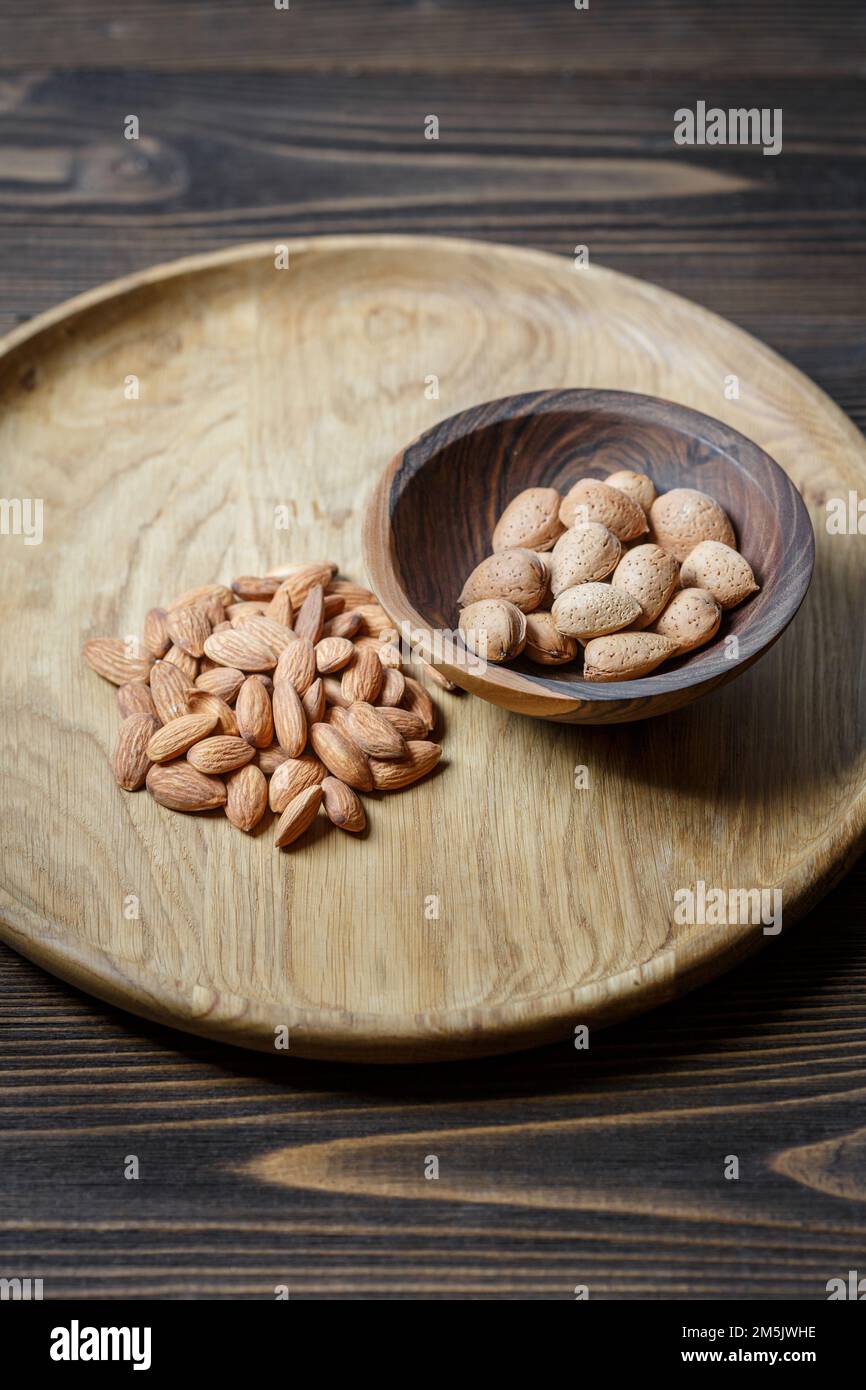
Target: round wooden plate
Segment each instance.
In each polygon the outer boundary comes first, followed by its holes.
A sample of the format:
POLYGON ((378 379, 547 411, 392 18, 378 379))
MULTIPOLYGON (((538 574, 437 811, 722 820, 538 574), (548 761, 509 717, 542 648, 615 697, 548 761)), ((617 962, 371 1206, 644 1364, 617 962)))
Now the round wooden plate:
MULTIPOLYGON (((20 951, 88 991, 150 1018, 239 1044, 272 1049, 276 1031, 288 1025, 291 1055, 381 1061, 460 1057, 544 1042, 645 1009, 705 980, 771 937, 756 923, 677 925, 674 894, 686 888, 781 889, 785 926, 797 921, 856 856, 864 831, 864 700, 859 676, 866 544, 858 534, 828 534, 825 500, 866 494, 866 447, 855 428, 814 385, 762 345, 718 318, 653 286, 530 251, 444 239, 344 237, 293 242, 288 270, 275 268, 273 246, 253 246, 156 269, 86 295, 21 328, 0 346, 0 450, 3 497, 44 499, 43 544, 5 534, 2 611, 4 778, 2 936, 20 951), (445 760, 432 780, 372 804, 367 839, 322 832, 280 855, 267 834, 245 838, 220 817, 182 817, 114 787, 108 763, 118 718, 112 693, 81 662, 81 642, 90 635, 137 633, 146 608, 180 589, 306 556, 332 558, 359 579, 363 500, 388 458, 423 429, 479 400, 559 385, 630 389, 673 400, 722 419, 766 449, 793 477, 810 509, 817 539, 815 580, 797 619, 770 654, 737 681, 680 713, 643 724, 583 729, 517 717, 474 698, 446 697, 445 760), (274 526, 278 507, 288 508, 289 531, 274 526)), ((429 526, 449 526, 447 508, 429 526)))

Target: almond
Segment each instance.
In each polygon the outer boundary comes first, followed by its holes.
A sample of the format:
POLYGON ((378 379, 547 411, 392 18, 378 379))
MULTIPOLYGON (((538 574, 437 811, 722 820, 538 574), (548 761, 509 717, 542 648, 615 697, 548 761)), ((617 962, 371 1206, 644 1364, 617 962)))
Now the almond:
POLYGON ((197 659, 204 654, 204 643, 211 632, 211 624, 203 608, 196 604, 175 609, 167 614, 166 623, 167 631, 174 645, 197 659))
POLYGON ((336 637, 353 638, 361 629, 363 622, 362 615, 355 609, 340 614, 326 622, 324 628, 324 637, 336 637))
POLYGON ((715 636, 720 625, 722 613, 721 606, 709 590, 702 588, 685 588, 676 593, 653 627, 653 631, 676 642, 679 655, 704 645, 715 636))
POLYGON ((236 597, 242 601, 252 601, 271 600, 280 587, 281 581, 277 576, 270 576, 256 577, 250 576, 242 576, 232 581, 231 589, 236 597))
POLYGON ((635 597, 609 583, 589 582, 563 590, 554 601, 552 612, 553 621, 558 631, 569 637, 585 641, 634 625, 641 614, 641 605, 635 597))
POLYGON ((139 656, 129 655, 128 644, 119 639, 97 638, 84 642, 83 653, 86 661, 96 673, 119 687, 137 681, 147 681, 154 662, 153 657, 149 654, 139 656))
POLYGON ((229 704, 234 702, 245 679, 244 673, 236 668, 216 665, 211 669, 201 672, 195 681, 196 688, 211 692, 229 704))
POLYGON ((290 594, 281 586, 276 592, 267 607, 265 615, 289 629, 291 629, 293 621, 293 609, 290 594))
POLYGON ((236 707, 237 733, 256 749, 268 748, 274 739, 274 725, 271 700, 269 693, 261 681, 255 675, 244 680, 237 697, 236 707))
POLYGON ((653 623, 668 603, 677 586, 679 574, 679 566, 674 556, 652 543, 646 543, 632 548, 624 554, 613 574, 611 582, 616 588, 629 594, 637 601, 640 607, 640 617, 632 624, 637 630, 646 627, 653 623))
POLYGON ((723 609, 733 608, 759 588, 750 565, 743 556, 729 545, 716 541, 708 540, 700 543, 689 553, 683 563, 680 576, 683 588, 694 587, 708 590, 723 609))
POLYGON ((354 743, 350 726, 348 720, 348 707, 332 706, 327 709, 325 722, 333 726, 347 738, 350 742, 354 743))
MULTIPOLYGON (((546 610, 540 610, 526 616, 527 629, 526 634, 525 655, 535 663, 545 665, 563 665, 575 659, 578 652, 578 642, 570 636, 565 635, 558 630, 551 612, 546 610)), ((566 590, 564 594, 574 591, 566 590)))
POLYGON ((581 583, 603 580, 614 570, 621 556, 622 548, 620 541, 604 525, 591 521, 586 523, 578 523, 570 529, 555 543, 551 559, 551 591, 554 597, 565 589, 581 583))
POLYGON ((255 755, 255 749, 242 738, 238 736, 214 735, 192 745, 187 754, 187 761, 201 773, 217 776, 233 771, 251 761, 255 755))
MULTIPOLYGON (((367 650, 372 651, 384 669, 399 669, 401 665, 401 657, 399 649, 394 640, 383 640, 386 634, 380 637, 357 636, 354 645, 356 651, 367 650)), ((392 633, 393 638, 396 639, 396 633, 392 633)))
POLYGON ((361 701, 373 704, 381 689, 384 676, 382 665, 375 651, 368 648, 357 648, 351 665, 345 669, 342 677, 341 686, 344 697, 350 704, 356 701, 361 701))
POLYGON ((147 746, 147 757, 154 763, 166 763, 180 757, 197 742, 206 738, 216 726, 217 721, 214 715, 205 713, 183 715, 170 721, 153 734, 147 746))
POLYGON ((187 678, 191 683, 196 679, 198 672, 198 660, 182 648, 172 644, 165 656, 164 661, 177 667, 187 678))
POLYGON ((323 614, 326 621, 331 619, 343 612, 346 606, 344 597, 338 594, 325 593, 323 601, 323 614))
POLYGON ((583 675, 585 680, 603 682, 637 678, 648 674, 664 661, 676 654, 676 643, 665 637, 644 631, 631 631, 595 638, 587 643, 584 653, 584 670, 583 675))
POLYGON ((356 789, 364 791, 371 790, 373 785, 372 775, 366 758, 356 745, 337 729, 326 723, 312 725, 310 739, 315 753, 333 775, 356 789))
POLYGON ((278 847, 285 847, 294 841, 309 828, 316 816, 322 801, 323 795, 321 786, 316 785, 308 788, 297 795, 287 806, 283 812, 277 825, 274 844, 278 847))
POLYGON ((442 752, 441 746, 435 742, 410 740, 406 745, 406 756, 403 761, 388 761, 370 758, 370 768, 375 789, 382 791, 397 790, 412 784, 430 772, 439 762, 442 752))
POLYGON ((470 574, 458 599, 459 607, 465 607, 487 599, 505 599, 525 613, 540 607, 546 591, 547 579, 544 565, 531 549, 511 548, 487 557, 470 574))
POLYGON ((326 768, 318 758, 305 753, 302 757, 285 759, 274 771, 269 785, 269 803, 272 810, 279 814, 283 812, 288 804, 302 791, 311 786, 321 784, 326 776, 326 768))
POLYGON ((189 712, 188 701, 188 693, 193 687, 192 681, 175 665, 162 661, 155 664, 150 674, 150 689, 159 719, 165 724, 189 712))
POLYGON ((271 650, 260 639, 241 629, 211 634, 206 640, 204 649, 207 655, 218 664, 239 669, 245 672, 266 671, 272 669, 276 664, 276 658, 271 650))
POLYGON ((239 732, 236 714, 226 702, 212 692, 195 688, 189 691, 186 698, 190 714, 211 716, 215 719, 214 732, 233 736, 237 736, 239 732))
POLYGON ((449 692, 455 692, 457 688, 454 683, 430 663, 422 659, 420 659, 418 664, 423 674, 439 688, 449 692))
POLYGON ((380 637, 383 633, 393 631, 393 625, 387 614, 379 604, 374 602, 369 602, 354 605, 354 611, 359 614, 361 621, 360 631, 364 635, 372 637, 380 637))
POLYGON ((308 725, 319 722, 324 718, 326 707, 326 702, 324 686, 321 678, 317 678, 302 695, 301 699, 308 725))
POLYGON ((325 562, 292 567, 292 573, 282 580, 281 587, 289 595, 294 611, 298 610, 312 587, 317 584, 328 586, 337 567, 325 562))
POLYGON ((546 551, 552 548, 564 528, 559 519, 561 500, 560 493, 553 487, 534 487, 522 491, 510 502, 501 515, 493 532, 492 547, 494 553, 513 548, 527 548, 533 551, 546 551))
POLYGON ((253 636, 270 649, 276 660, 285 649, 296 641, 296 636, 288 627, 263 614, 244 612, 233 620, 232 626, 253 636))
POLYGON ((392 668, 385 668, 382 684, 378 698, 378 706, 397 706, 401 704, 405 694, 405 681, 402 671, 392 668))
POLYGON ((329 819, 334 825, 348 832, 359 833, 366 828, 366 815, 360 799, 352 789, 335 777, 326 777, 322 783, 322 804, 329 819))
POLYGON ((650 521, 653 537, 661 547, 669 552, 682 562, 693 548, 702 541, 718 541, 732 548, 736 546, 734 530, 725 512, 714 498, 700 491, 689 488, 676 488, 659 496, 653 503, 650 510, 650 521))
MULTIPOLYGON (((264 616, 267 604, 261 601, 239 601, 227 606, 225 610, 225 617, 233 626, 237 625, 239 619, 264 616)), ((222 630, 221 624, 218 630, 222 630)))
POLYGON ((430 695, 422 685, 413 677, 406 675, 404 679, 405 685, 405 692, 403 702, 404 707, 423 721, 427 733, 433 730, 436 720, 436 710, 430 695))
POLYGON ((289 756, 296 757, 303 751, 307 740, 307 721, 300 698, 295 688, 289 680, 283 680, 275 685, 272 703, 274 724, 277 740, 289 756))
POLYGON ((151 691, 148 685, 141 681, 137 681, 120 686, 117 691, 117 705, 122 717, 125 718, 132 714, 141 713, 150 715, 158 719, 151 691))
POLYGON ((654 483, 647 475, 626 469, 616 471, 608 476, 605 480, 608 486, 615 487, 635 502, 647 513, 656 497, 656 491, 654 483))
POLYGON ((143 632, 144 645, 149 653, 155 658, 162 658, 172 644, 167 624, 167 615, 165 610, 159 607, 154 607, 149 610, 145 617, 143 632))
POLYGON ((369 589, 348 580, 337 578, 331 580, 327 585, 328 594, 342 596, 347 608, 354 608, 360 605, 370 604, 375 602, 374 596, 369 589))
POLYGON ((647 532, 649 527, 643 508, 624 493, 604 482, 584 477, 574 484, 563 500, 559 515, 562 523, 569 527, 578 522, 596 522, 604 526, 621 542, 630 541, 647 532))
POLYGON ((315 648, 309 639, 297 636, 281 654, 274 673, 274 682, 278 685, 283 682, 289 682, 299 694, 303 694, 310 686, 316 678, 317 670, 317 662, 315 648))
POLYGON ((147 750, 150 741, 158 727, 157 719, 146 713, 130 713, 121 723, 114 750, 113 769, 116 782, 123 790, 134 791, 143 786, 151 763, 147 750))
POLYGON ((277 743, 273 743, 269 748, 260 750, 256 754, 255 763, 266 777, 271 777, 279 766, 289 757, 277 743))
POLYGON ((217 600, 225 607, 233 601, 234 596, 231 590, 221 584, 208 584, 186 591, 173 600, 168 606, 168 611, 189 606, 198 603, 208 604, 213 600, 217 600))
POLYGON ((321 639, 315 646, 316 669, 322 674, 329 674, 346 666, 351 660, 354 654, 354 644, 347 639, 337 636, 329 636, 321 639))
POLYGON ((404 708, 380 705, 378 709, 380 714, 389 721, 405 740, 423 740, 430 729, 424 719, 418 714, 404 708))
POLYGON ((230 774, 226 780, 226 789, 227 795, 225 807, 226 816, 235 827, 247 833, 253 830, 261 820, 267 808, 268 800, 268 785, 265 777, 257 766, 247 765, 230 774))
POLYGON ((340 706, 347 709, 351 701, 343 695, 341 681, 329 676, 324 676, 322 680, 327 706, 340 706))
POLYGON ((382 759, 393 759, 405 756, 406 746, 404 739, 388 720, 382 717, 378 710, 368 703, 359 701, 352 704, 346 713, 349 732, 353 740, 364 754, 382 759))
POLYGON ((321 582, 311 585, 295 618, 294 625, 294 630, 298 637, 308 639, 314 646, 322 636, 324 621, 324 590, 321 582))
POLYGON ((485 599, 470 604, 462 610, 459 620, 459 627, 465 646, 483 660, 497 663, 511 659, 522 651, 526 640, 527 622, 526 615, 512 603, 504 599, 485 599))
POLYGON ((226 785, 217 779, 205 776, 188 763, 181 761, 167 766, 153 765, 147 773, 146 784, 148 790, 158 803, 171 809, 183 812, 195 812, 214 809, 224 806, 227 798, 226 785))

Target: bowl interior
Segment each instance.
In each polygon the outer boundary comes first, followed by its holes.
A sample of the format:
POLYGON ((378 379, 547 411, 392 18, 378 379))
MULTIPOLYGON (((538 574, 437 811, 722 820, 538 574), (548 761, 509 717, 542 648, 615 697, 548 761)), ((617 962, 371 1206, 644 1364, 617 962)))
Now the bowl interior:
MULTIPOLYGON (((673 687, 731 670, 732 660, 724 639, 735 634, 740 646, 733 665, 748 659, 777 636, 798 606, 809 580, 788 586, 780 608, 788 542, 796 530, 792 514, 805 511, 796 489, 778 465, 748 439, 718 421, 667 402, 626 392, 544 392, 490 403, 444 421, 407 448, 392 479, 390 500, 391 548, 395 577, 409 604, 431 629, 455 629, 458 616, 457 599, 467 575, 491 550, 491 536, 499 515, 518 492, 529 486, 553 486, 564 493, 582 475, 601 479, 624 467, 650 475, 659 493, 680 486, 694 487, 715 497, 732 520, 740 549, 753 568, 761 591, 725 615, 716 641, 653 672, 654 688, 673 687)), ((580 666, 541 669, 522 659, 508 664, 549 689, 578 688, 584 698, 610 698, 641 682, 590 684, 580 680, 580 666)))

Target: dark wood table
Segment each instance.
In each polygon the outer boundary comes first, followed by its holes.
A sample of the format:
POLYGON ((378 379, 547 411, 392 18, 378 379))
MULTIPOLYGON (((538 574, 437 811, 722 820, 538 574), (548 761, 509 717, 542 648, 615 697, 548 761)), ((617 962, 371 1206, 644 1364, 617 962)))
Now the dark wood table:
MULTIPOLYGON (((862 931, 866 878, 863 862, 811 916, 773 949, 680 1003, 596 1037, 588 1054, 565 1045, 482 1063, 397 1071, 279 1062, 175 1034, 100 1005, 0 949, 3 1099, 0 1274, 44 1277, 46 1297, 272 1298, 281 1284, 295 1297, 571 1298, 580 1283, 596 1298, 824 1299, 827 1279, 866 1266, 866 945, 862 931), (267 1181, 252 1165, 284 1150, 288 1182, 267 1181), (402 1181, 379 1160, 395 1144, 405 1162, 402 1181), (439 1157, 439 1181, 424 1180, 425 1156, 439 1157), (138 1181, 123 1177, 130 1154, 139 1158, 138 1181), (739 1159, 739 1179, 724 1177, 729 1155, 739 1159)), ((319 232, 403 230, 492 238, 568 255, 585 243, 593 260, 690 296, 753 332, 803 368, 862 426, 866 420, 866 280, 863 269, 866 120, 862 83, 866 9, 856 0, 592 2, 583 13, 562 0, 333 3, 293 0, 287 12, 262 3, 48 0, 37 6, 0 2, 0 330, 94 284, 157 261, 250 239, 319 232), (673 145, 674 111, 702 99, 715 106, 783 108, 784 152, 673 145), (524 175, 544 164, 550 193, 527 202, 524 175), (126 115, 139 116, 141 140, 123 140, 126 115), (426 115, 439 116, 440 141, 423 140, 426 115)))

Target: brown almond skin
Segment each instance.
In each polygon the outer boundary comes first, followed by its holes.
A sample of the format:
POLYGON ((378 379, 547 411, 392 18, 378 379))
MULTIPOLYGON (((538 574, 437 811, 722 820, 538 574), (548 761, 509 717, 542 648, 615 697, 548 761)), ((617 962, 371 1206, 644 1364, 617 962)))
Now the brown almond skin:
POLYGON ((189 712, 187 695, 193 687, 192 681, 178 668, 171 663, 162 661, 155 664, 150 674, 150 688, 159 719, 165 724, 189 712))
POLYGON ((245 672, 270 671, 276 664, 276 658, 272 650, 259 639, 244 629, 231 629, 230 631, 214 632, 208 637, 204 645, 205 653, 218 664, 236 668, 245 672))
POLYGON ((406 746, 406 757, 401 761, 386 761, 373 758, 369 759, 374 788, 381 791, 398 790, 410 785, 427 775, 439 762, 442 751, 441 746, 433 742, 409 740, 406 746))
POLYGON ((167 623, 167 612, 158 606, 149 610, 145 617, 143 629, 144 644, 151 656, 157 659, 162 658, 172 644, 172 639, 169 634, 167 623))
POLYGON ((289 756, 296 757, 303 751, 307 741, 308 728, 305 712, 299 695, 290 681, 284 679, 275 685, 272 700, 274 727, 277 740, 289 756))
POLYGON ((269 748, 260 750, 256 754, 254 761, 266 777, 271 777, 280 765, 288 759, 288 754, 275 742, 269 748))
POLYGON ((326 621, 324 629, 324 636, 344 637, 349 640, 359 633, 363 625, 363 618, 356 608, 349 611, 345 611, 326 621))
POLYGON ((322 681, 327 706, 338 706, 347 709, 352 702, 343 695, 341 681, 332 676, 324 676, 322 681))
POLYGON ((411 740, 424 740, 426 735, 429 731, 427 724, 418 714, 404 708, 379 705, 378 709, 381 715, 387 719, 406 741, 411 740))
POLYGON ((378 707, 387 706, 395 707, 400 705, 405 695, 406 688, 404 675, 400 670, 388 667, 384 672, 382 685, 377 701, 378 707))
POLYGON ((138 681, 147 681, 154 662, 152 655, 128 656, 126 643, 120 639, 95 638, 84 643, 83 652, 84 657, 90 667, 105 679, 118 686, 138 681))
POLYGON ((380 714, 376 708, 366 702, 355 702, 349 708, 346 714, 349 733, 363 753, 382 759, 393 759, 405 756, 407 746, 402 736, 392 724, 380 714))
POLYGON ((622 542, 628 542, 649 531, 647 518, 642 507, 623 492, 598 479, 582 478, 573 486, 563 500, 559 515, 562 523, 569 528, 577 521, 597 522, 605 526, 622 542))
POLYGON ((244 681, 237 696, 235 711, 237 722, 237 733, 255 748, 259 749, 269 747, 274 737, 274 725, 271 698, 262 681, 252 675, 244 681))
POLYGON ((507 506, 500 517, 493 532, 492 543, 493 552, 516 548, 525 548, 535 551, 546 551, 552 548, 564 528, 559 519, 559 511, 562 499, 556 488, 536 487, 523 490, 507 506))
POLYGON ((488 599, 499 599, 507 601, 525 613, 540 607, 545 595, 547 582, 544 566, 532 549, 512 548, 489 556, 480 562, 466 580, 458 600, 461 609, 488 599))
POLYGON ((270 649, 275 659, 278 659, 282 652, 297 639, 289 628, 264 614, 254 613, 242 613, 231 624, 239 631, 250 635, 270 649))
POLYGON ((348 832, 360 834, 366 827, 366 816, 363 805, 355 792, 339 779, 328 776, 322 783, 322 805, 330 821, 336 826, 348 832))
POLYGON ((232 592, 242 601, 255 601, 270 600, 279 589, 281 581, 275 576, 242 576, 232 581, 232 592))
POLYGON ((147 746, 147 755, 152 763, 164 763, 172 761, 182 756, 196 743, 206 738, 216 726, 217 720, 213 714, 206 713, 190 714, 172 720, 154 733, 147 746))
POLYGON ((195 680, 195 687, 213 693, 230 705, 234 703, 245 678, 244 673, 238 669, 216 665, 209 669, 203 669, 195 680))
POLYGON ((195 688, 188 692, 187 699, 190 714, 205 714, 212 715, 216 721, 213 732, 235 736, 239 733, 236 715, 229 705, 212 692, 195 688))
POLYGON ((166 625, 172 643, 194 657, 199 659, 204 653, 204 643, 211 632, 211 624, 203 608, 197 605, 191 605, 186 607, 176 609, 167 614, 166 625))
POLYGON ((294 625, 294 631, 298 637, 305 638, 314 645, 318 642, 322 635, 324 623, 324 590, 321 582, 311 586, 295 618, 294 625))
POLYGON ((317 678, 303 694, 301 698, 308 726, 323 720, 326 709, 326 703, 324 686, 321 678, 317 678))
POLYGON ((427 732, 432 731, 435 726, 436 718, 436 709, 432 699, 424 687, 413 677, 406 674, 404 678, 405 688, 403 706, 412 713, 421 719, 427 732))
POLYGON ((113 759, 113 769, 116 782, 123 790, 132 792, 142 788, 151 765, 151 760, 147 753, 147 747, 158 726, 156 718, 147 713, 135 712, 128 715, 123 721, 118 732, 113 759))
POLYGON ((117 703, 121 716, 125 718, 132 714, 139 713, 149 714, 158 722, 158 717, 152 694, 148 685, 143 682, 132 682, 117 688, 117 703))
POLYGON ((287 680, 292 685, 299 695, 303 694, 317 677, 317 665, 315 648, 310 640, 304 637, 298 637, 281 653, 273 677, 275 685, 287 680))
POLYGON ((177 645, 172 645, 165 656, 164 662, 175 666, 193 683, 198 673, 198 659, 177 645))
POLYGON ((300 793, 290 802, 282 814, 277 826, 274 843, 276 847, 283 848, 294 842, 309 828, 317 814, 323 798, 322 786, 317 785, 308 788, 300 793))
POLYGON ((317 756, 333 775, 357 790, 368 791, 373 788, 373 779, 368 760, 355 743, 330 724, 318 723, 310 731, 310 740, 317 756))
POLYGON ((188 763, 182 761, 165 766, 154 764, 147 774, 146 785, 153 798, 160 804, 170 809, 188 813, 220 808, 225 805, 227 797, 226 784, 215 778, 205 776, 188 763))
POLYGON ((268 803, 268 785, 265 776, 257 766, 250 764, 230 774, 226 779, 227 797, 225 807, 226 816, 235 827, 247 833, 251 832, 264 816, 268 803))
POLYGON ((214 735, 194 744, 187 752, 187 761, 200 772, 214 777, 233 771, 249 762, 254 758, 256 750, 242 738, 223 735, 214 735))
POLYGON ((351 703, 361 701, 372 704, 377 698, 381 689, 383 680, 383 667, 376 652, 368 647, 357 647, 352 664, 344 670, 341 683, 341 687, 344 698, 351 703))
POLYGON ((322 638, 315 647, 316 667, 321 675, 330 674, 345 667, 353 658, 355 649, 353 643, 347 638, 331 636, 322 638))
POLYGON ((272 775, 269 787, 269 803, 272 810, 281 814, 292 799, 308 787, 321 784, 326 776, 327 769, 319 759, 309 754, 305 754, 298 758, 287 759, 278 766, 272 775))
POLYGON ((677 644, 664 637, 644 631, 629 631, 595 638, 588 642, 584 650, 584 680, 603 682, 636 679, 649 674, 665 661, 670 659, 677 654, 677 644))
POLYGON ((193 604, 200 603, 208 604, 214 600, 219 601, 224 607, 232 602, 234 597, 231 590, 221 584, 207 584, 184 592, 171 601, 166 607, 167 612, 193 604))

